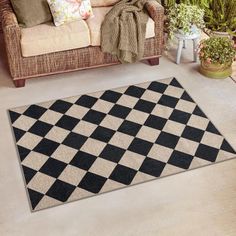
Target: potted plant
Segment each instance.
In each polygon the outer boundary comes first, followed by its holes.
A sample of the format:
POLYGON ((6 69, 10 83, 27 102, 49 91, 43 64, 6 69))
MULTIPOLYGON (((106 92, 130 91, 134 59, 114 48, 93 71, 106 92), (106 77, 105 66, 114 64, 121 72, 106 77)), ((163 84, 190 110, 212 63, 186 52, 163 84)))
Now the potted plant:
POLYGON ((210 31, 210 35, 213 36, 226 37, 230 37, 235 34, 236 26, 236 1, 234 0, 210 0, 209 3, 209 8, 205 8, 205 18, 206 26, 210 31))
POLYGON ((195 5, 189 5, 181 3, 180 4, 176 4, 168 8, 167 17, 167 26, 168 38, 169 40, 173 39, 174 35, 177 34, 190 35, 195 33, 200 29, 201 29, 205 26, 204 21, 204 10, 199 7, 195 5))
POLYGON ((236 53, 236 49, 234 45, 234 42, 228 38, 220 37, 213 37, 208 39, 202 40, 199 46, 199 56, 201 63, 200 68, 200 72, 204 75, 208 77, 217 79, 221 79, 229 77, 232 73, 232 63, 235 57, 236 53))

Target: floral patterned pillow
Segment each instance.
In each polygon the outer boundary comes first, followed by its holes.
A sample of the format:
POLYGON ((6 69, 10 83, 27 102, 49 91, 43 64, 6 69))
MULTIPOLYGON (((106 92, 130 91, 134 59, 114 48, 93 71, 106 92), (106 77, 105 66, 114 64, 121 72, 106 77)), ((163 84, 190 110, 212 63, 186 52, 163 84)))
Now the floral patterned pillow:
POLYGON ((88 19, 91 16, 93 16, 90 0, 47 0, 51 11, 53 16, 55 26, 59 26, 63 24, 78 20, 88 19))

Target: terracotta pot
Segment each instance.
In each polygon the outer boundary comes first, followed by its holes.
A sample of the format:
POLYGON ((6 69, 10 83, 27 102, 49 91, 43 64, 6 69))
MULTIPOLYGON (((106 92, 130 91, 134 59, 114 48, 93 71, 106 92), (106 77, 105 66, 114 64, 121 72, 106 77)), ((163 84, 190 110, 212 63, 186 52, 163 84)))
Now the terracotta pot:
POLYGON ((232 62, 227 63, 225 64, 213 63, 209 63, 205 61, 201 61, 200 70, 201 74, 202 74, 207 77, 215 79, 224 79, 230 76, 231 76, 232 72, 232 62))

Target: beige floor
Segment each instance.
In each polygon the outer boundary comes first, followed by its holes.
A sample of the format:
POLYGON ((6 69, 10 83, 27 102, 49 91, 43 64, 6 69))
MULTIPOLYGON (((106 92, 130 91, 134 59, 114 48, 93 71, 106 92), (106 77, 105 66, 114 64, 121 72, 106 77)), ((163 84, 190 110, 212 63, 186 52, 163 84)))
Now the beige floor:
POLYGON ((236 236, 236 159, 222 163, 199 169, 113 192, 34 213, 30 212, 15 148, 6 110, 13 107, 55 99, 147 81, 176 76, 210 118, 236 149, 236 85, 231 79, 221 80, 213 80, 202 77, 196 70, 198 66, 190 61, 191 51, 185 50, 182 64, 178 66, 167 58, 162 58, 160 67, 151 67, 143 63, 139 63, 131 65, 121 65, 54 76, 28 81, 26 87, 21 89, 15 89, 7 73, 4 53, 0 50, 0 156, 1 160, 0 171, 0 236, 26 236, 31 235, 62 236, 144 236, 236 236))

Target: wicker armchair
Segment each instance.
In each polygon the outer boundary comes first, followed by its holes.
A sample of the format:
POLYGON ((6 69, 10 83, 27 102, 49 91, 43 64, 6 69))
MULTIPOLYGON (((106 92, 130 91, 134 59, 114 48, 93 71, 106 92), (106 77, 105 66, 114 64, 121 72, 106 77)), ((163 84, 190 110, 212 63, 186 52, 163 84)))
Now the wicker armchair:
MULTIPOLYGON (((120 64, 116 57, 102 53, 99 46, 94 46, 46 54, 37 56, 23 57, 21 51, 21 46, 20 42, 21 38, 21 29, 18 23, 15 15, 13 11, 9 0, 0 0, 0 14, 6 50, 7 54, 10 73, 16 87, 24 87, 26 79, 36 77, 47 75, 78 70, 115 64, 120 64)), ((151 0, 145 5, 148 11, 150 16, 155 22, 155 37, 147 39, 146 38, 145 45, 144 59, 147 59, 151 65, 155 65, 159 64, 159 57, 161 57, 163 46, 163 27, 164 9, 156 0, 151 0)))

